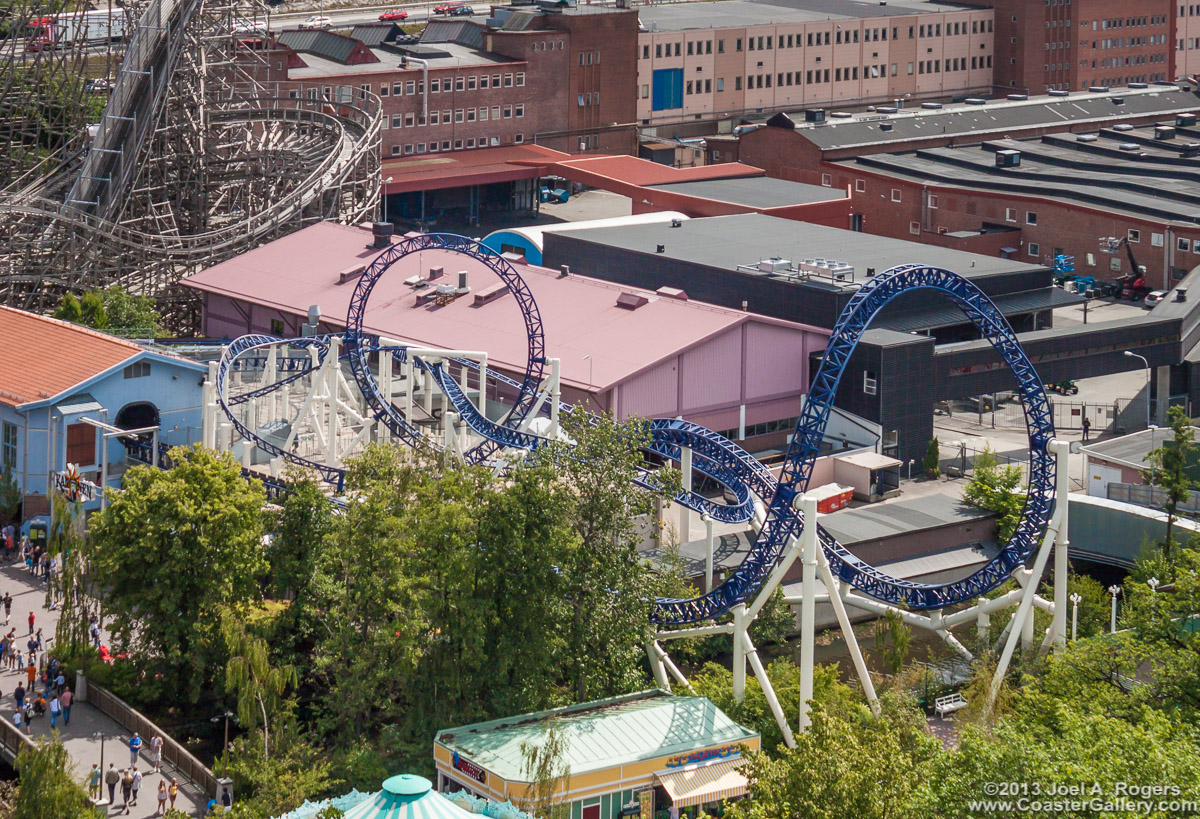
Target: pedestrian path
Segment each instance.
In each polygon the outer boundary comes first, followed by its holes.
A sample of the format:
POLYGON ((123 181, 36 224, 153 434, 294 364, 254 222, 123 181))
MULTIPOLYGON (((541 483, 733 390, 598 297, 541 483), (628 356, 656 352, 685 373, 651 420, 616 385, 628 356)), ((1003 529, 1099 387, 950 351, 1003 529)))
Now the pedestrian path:
MULTIPOLYGON (((102 771, 112 763, 119 769, 130 766, 131 758, 128 743, 130 736, 120 725, 87 703, 77 702, 72 707, 69 725, 60 716, 58 728, 60 739, 73 760, 78 780, 84 782, 93 764, 99 765, 103 759, 102 771)), ((13 598, 11 625, 4 627, 4 634, 13 626, 17 626, 18 645, 23 649, 28 636, 28 616, 31 610, 35 616, 35 628, 43 628, 44 648, 53 656, 53 636, 59 612, 45 609, 45 585, 20 565, 0 562, 0 596, 8 592, 13 598)), ((190 816, 198 816, 206 798, 197 786, 165 766, 162 773, 152 773, 148 750, 151 737, 142 737, 145 744, 137 766, 144 776, 136 805, 130 805, 128 815, 132 819, 145 819, 156 815, 158 786, 160 781, 176 775, 180 786, 175 806, 190 816)), ((26 672, 0 667, 0 715, 11 722, 15 707, 14 692, 19 682, 24 682, 26 672)), ((50 735, 50 718, 47 714, 31 720, 30 735, 36 738, 50 735)), ((111 815, 123 815, 121 789, 116 788, 116 806, 108 808, 111 815)), ((74 688, 74 680, 67 680, 68 687, 74 688)), ((4 613, 0 608, 0 622, 4 613)))

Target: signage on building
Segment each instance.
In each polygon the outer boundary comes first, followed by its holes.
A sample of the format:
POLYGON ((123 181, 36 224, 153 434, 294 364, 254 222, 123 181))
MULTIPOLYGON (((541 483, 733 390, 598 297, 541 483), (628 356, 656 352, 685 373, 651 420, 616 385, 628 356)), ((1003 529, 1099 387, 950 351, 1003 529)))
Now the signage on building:
POLYGON ((479 766, 464 758, 457 752, 452 752, 452 766, 478 782, 486 784, 486 772, 479 766))
POLYGON ((666 760, 666 767, 681 767, 714 759, 722 759, 740 755, 739 745, 734 744, 694 752, 687 754, 681 754, 670 757, 666 760))
POLYGON ((95 499, 97 487, 94 483, 84 480, 76 464, 68 464, 64 471, 53 473, 53 489, 63 495, 65 499, 71 502, 87 502, 95 499))

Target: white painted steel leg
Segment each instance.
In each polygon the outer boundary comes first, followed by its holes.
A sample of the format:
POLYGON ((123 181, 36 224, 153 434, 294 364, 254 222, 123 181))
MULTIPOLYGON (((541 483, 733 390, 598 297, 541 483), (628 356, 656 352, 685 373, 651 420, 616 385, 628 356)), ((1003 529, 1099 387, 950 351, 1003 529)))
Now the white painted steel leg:
POLYGON ((732 609, 734 625, 733 640, 732 673, 733 677, 733 692, 736 702, 743 702, 745 694, 745 684, 746 670, 745 647, 742 636, 746 631, 748 624, 746 616, 746 608, 744 604, 739 604, 732 609))
POLYGON ((706 528, 706 541, 705 578, 706 584, 705 589, 706 593, 711 591, 713 585, 714 563, 714 523, 712 519, 708 514, 703 514, 702 519, 706 528))
POLYGON ((976 626, 977 630, 977 644, 981 648, 987 644, 989 638, 990 622, 990 616, 988 612, 982 609, 977 612, 976 626))
POLYGON ((697 696, 697 693, 664 649, 655 641, 650 644, 657 654, 662 664, 670 674, 694 696, 697 696))
POLYGON ((819 571, 828 593, 828 598, 834 610, 865 695, 874 713, 879 714, 878 699, 866 664, 840 593, 840 581, 833 576, 827 558, 822 550, 818 549, 817 554, 819 571))
POLYGON ((557 358, 550 359, 552 383, 551 388, 550 427, 549 432, 551 438, 556 438, 558 433, 559 425, 559 406, 561 398, 560 378, 561 366, 561 361, 557 358))
POLYGON ((748 633, 743 632, 741 636, 745 652, 770 708, 783 734, 785 744, 790 748, 795 748, 795 739, 790 726, 759 657, 756 649, 748 633))
MULTIPOLYGON (((1037 579, 1042 576, 1049 558, 1050 548, 1056 538, 1062 510, 1066 508, 1066 503, 1057 505, 1048 530, 1036 558, 1030 580, 1023 591, 1014 622, 1024 624, 1028 618, 1031 623, 1033 615, 1033 599, 1036 593, 1037 579)), ((985 710, 990 715, 1015 651, 1019 631, 1025 630, 1013 628, 1006 640, 991 683, 985 710)), ((1069 494, 1069 483, 1068 460, 1069 446, 1066 442, 1054 439, 1047 446, 1056 458, 1056 497, 1067 498, 1069 494)))
POLYGON ((664 690, 670 691, 670 684, 665 667, 662 661, 661 649, 655 640, 646 643, 646 651, 650 665, 658 687, 664 690))
POLYGON ((1061 518, 1055 545, 1054 584, 1054 604, 1055 608, 1050 631, 1054 644, 1060 647, 1065 646, 1066 636, 1066 624, 1069 566, 1069 494, 1056 492, 1056 506, 1061 506, 1061 518))
POLYGON ((809 714, 813 692, 815 626, 815 605, 817 561, 817 500, 806 496, 801 496, 800 503, 804 519, 804 527, 801 535, 802 569, 801 633, 800 656, 801 671, 799 728, 802 733, 812 724, 809 714))

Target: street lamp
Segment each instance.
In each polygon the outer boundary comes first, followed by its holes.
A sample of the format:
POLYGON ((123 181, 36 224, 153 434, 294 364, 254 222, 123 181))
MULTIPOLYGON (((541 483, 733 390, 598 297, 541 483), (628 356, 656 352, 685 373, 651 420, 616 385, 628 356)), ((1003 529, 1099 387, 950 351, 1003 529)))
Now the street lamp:
POLYGON ((1069 597, 1069 599, 1072 604, 1072 643, 1077 639, 1077 622, 1078 608, 1079 604, 1082 600, 1082 596, 1077 593, 1072 593, 1069 597))
POLYGON ((1121 587, 1114 584, 1107 589, 1112 598, 1111 621, 1111 633, 1115 633, 1117 625, 1117 598, 1121 592, 1121 587))
POLYGON ((1146 418, 1147 428, 1151 423, 1151 372, 1149 363, 1146 357, 1132 352, 1126 349, 1123 354, 1128 357, 1133 357, 1141 360, 1145 366, 1146 372, 1146 418))
POLYGON ((1152 592, 1156 592, 1161 582, 1155 577, 1151 577, 1146 581, 1152 592))
POLYGON ((229 720, 235 716, 232 712, 227 710, 223 713, 210 718, 210 722, 215 724, 224 719, 225 726, 224 733, 223 754, 228 753, 229 739, 229 720))
POLYGON ((386 186, 393 181, 393 177, 389 177, 383 181, 383 188, 381 195, 383 205, 382 212, 384 223, 388 222, 387 213, 387 197, 386 186))
MULTIPOLYGON (((104 755, 106 736, 103 731, 99 731, 92 734, 92 737, 100 739, 100 755, 99 768, 102 778, 104 773, 104 755)), ((104 784, 102 779, 99 801, 100 804, 107 804, 104 795, 104 784)))

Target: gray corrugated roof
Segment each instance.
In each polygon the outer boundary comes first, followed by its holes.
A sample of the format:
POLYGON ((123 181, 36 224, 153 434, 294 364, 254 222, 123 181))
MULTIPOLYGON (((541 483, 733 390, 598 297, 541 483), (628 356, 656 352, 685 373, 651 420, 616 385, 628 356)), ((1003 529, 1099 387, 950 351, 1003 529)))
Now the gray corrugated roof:
POLYGON ((989 517, 992 513, 963 503, 957 498, 946 495, 931 495, 925 497, 848 509, 821 517, 821 525, 842 544, 849 547, 860 543, 911 532, 989 517))
POLYGON ((1149 452, 1160 447, 1166 442, 1174 440, 1174 432, 1169 428, 1156 428, 1088 445, 1082 448, 1084 452, 1091 453, 1101 458, 1110 458, 1124 463, 1140 465, 1145 463, 1145 458, 1149 452))
POLYGON ((450 42, 473 48, 483 48, 484 27, 469 20, 431 20, 422 34, 421 41, 429 43, 450 42))
MULTIPOLYGON (((945 306, 935 305, 924 306, 920 310, 881 314, 875 322, 877 326, 900 332, 907 332, 960 325, 964 323, 964 313, 947 299, 945 306)), ((1068 305, 1082 303, 1084 298, 1055 287, 1048 287, 1040 289, 998 296, 993 298, 994 305, 1007 317, 1036 311, 1049 310, 1068 305)))
POLYGON ((277 38, 280 43, 298 52, 311 53, 338 63, 345 66, 358 41, 352 38, 322 30, 284 30, 277 33, 277 38))
POLYGON ((737 215, 685 220, 677 229, 665 224, 632 225, 615 228, 596 228, 583 231, 563 231, 554 235, 571 237, 586 242, 663 256, 700 265, 734 271, 740 264, 755 264, 771 255, 795 261, 813 257, 836 259, 854 265, 857 277, 864 277, 868 267, 879 272, 900 264, 917 263, 938 266, 957 271, 970 278, 1040 269, 1045 267, 1011 260, 758 214, 737 215), (663 254, 655 254, 658 243, 664 245, 663 254))
POLYGON ((349 36, 353 39, 359 40, 369 47, 377 47, 385 42, 389 42, 395 37, 393 32, 400 31, 394 23, 372 23, 368 24, 357 25, 353 28, 349 36))
POLYGON ((846 198, 846 193, 842 190, 765 177, 701 180, 652 186, 654 189, 759 208, 769 208, 846 198))
POLYGON ((535 21, 539 18, 539 14, 535 12, 514 11, 504 22, 500 29, 507 31, 523 31, 535 21))
POLYGON ((1200 110, 1200 97, 1193 91, 1164 86, 1141 90, 1121 89, 1108 94, 1075 94, 1070 97, 1042 97, 1020 102, 998 101, 982 106, 956 106, 939 110, 906 111, 893 115, 862 115, 853 119, 828 121, 822 125, 797 124, 796 131, 824 150, 864 145, 880 145, 917 139, 963 134, 979 135, 982 140, 985 134, 1068 123, 1095 122, 1099 125, 1130 117, 1160 114, 1166 116, 1181 111, 1200 110), (886 121, 893 129, 885 132, 879 126, 886 121), (1122 99, 1120 106, 1113 103, 1114 98, 1122 99))

